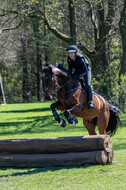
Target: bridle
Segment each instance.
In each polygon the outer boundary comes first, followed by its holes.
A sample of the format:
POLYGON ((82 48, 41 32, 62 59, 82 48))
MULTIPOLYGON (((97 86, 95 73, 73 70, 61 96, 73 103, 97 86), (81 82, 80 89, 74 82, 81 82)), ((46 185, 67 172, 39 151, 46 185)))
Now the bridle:
MULTIPOLYGON (((56 79, 55 75, 52 75, 52 80, 53 84, 52 82, 54 91, 51 93, 49 93, 53 95, 65 86, 73 80, 74 79, 71 79, 61 86, 57 88, 56 87, 56 79)), ((64 92, 62 93, 66 93, 71 92, 78 89, 83 89, 79 86, 75 88, 64 92)), ((47 91, 48 89, 48 87, 45 87, 44 90, 47 91), (46 88, 46 89, 45 90, 45 88, 46 88)))
MULTIPOLYGON (((48 79, 47 81, 48 77, 49 76, 45 76, 48 74, 44 74, 46 75, 41 77, 44 78, 45 78, 45 84, 43 85, 45 85, 43 89, 46 93, 47 92, 49 88, 48 87, 48 79)), ((55 91, 56 85, 56 80, 54 75, 51 75, 51 76, 53 83, 53 88, 55 91)))

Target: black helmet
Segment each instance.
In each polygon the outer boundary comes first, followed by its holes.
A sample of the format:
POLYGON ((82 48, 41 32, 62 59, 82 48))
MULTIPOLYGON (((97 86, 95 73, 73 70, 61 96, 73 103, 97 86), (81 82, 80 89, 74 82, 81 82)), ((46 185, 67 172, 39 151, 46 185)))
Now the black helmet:
POLYGON ((67 49, 68 52, 78 52, 78 50, 77 46, 73 45, 70 45, 67 49))

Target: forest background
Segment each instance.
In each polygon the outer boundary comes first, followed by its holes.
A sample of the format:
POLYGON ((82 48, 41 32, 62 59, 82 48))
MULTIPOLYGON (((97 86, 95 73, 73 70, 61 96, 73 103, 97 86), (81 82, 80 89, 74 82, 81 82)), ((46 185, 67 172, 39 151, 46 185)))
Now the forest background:
POLYGON ((41 69, 42 65, 48 65, 52 64, 54 65, 58 62, 67 68, 67 55, 66 48, 71 44, 77 45, 81 52, 89 61, 92 71, 92 84, 96 93, 98 93, 105 97, 109 102, 119 106, 122 110, 126 110, 126 30, 126 0, 12 0, 1 0, 0 3, 0 72, 4 89, 4 92, 7 103, 31 101, 40 101, 44 99, 42 87, 42 71, 41 69))

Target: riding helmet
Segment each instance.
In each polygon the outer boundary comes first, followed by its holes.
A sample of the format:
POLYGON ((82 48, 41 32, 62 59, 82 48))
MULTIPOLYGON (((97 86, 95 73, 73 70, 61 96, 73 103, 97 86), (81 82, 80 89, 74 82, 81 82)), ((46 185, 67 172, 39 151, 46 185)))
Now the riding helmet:
POLYGON ((67 49, 68 52, 78 52, 78 50, 77 46, 73 45, 70 45, 67 49))

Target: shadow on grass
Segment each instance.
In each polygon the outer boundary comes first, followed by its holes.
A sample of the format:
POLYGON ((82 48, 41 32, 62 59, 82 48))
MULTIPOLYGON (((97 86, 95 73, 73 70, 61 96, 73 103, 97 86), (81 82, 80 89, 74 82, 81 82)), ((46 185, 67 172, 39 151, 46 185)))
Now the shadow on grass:
POLYGON ((33 109, 21 110, 13 110, 5 111, 1 111, 0 113, 20 113, 33 112, 41 112, 50 111, 50 108, 41 108, 37 109, 39 108, 35 109, 37 108, 33 109))
MULTIPOLYGON (((91 165, 87 164, 88 165, 80 166, 70 166, 54 167, 46 167, 40 168, 42 167, 36 168, 31 167, 33 168, 25 168, 27 167, 23 168, 20 168, 8 167, 14 170, 22 170, 21 172, 19 171, 9 175, 0 175, 0 178, 5 177, 13 176, 17 176, 28 175, 41 173, 50 171, 53 172, 60 170, 68 169, 67 170, 73 169, 77 169, 81 168, 85 169, 93 166, 95 165, 91 165), (25 170, 28 169, 28 171, 23 171, 24 168, 25 170)), ((8 168, 0 168, 0 170, 6 171, 8 168)), ((103 165, 101 164, 103 167, 104 165, 103 163, 103 165)))
POLYGON ((0 125, 0 134, 1 136, 8 135, 12 135, 16 134, 17 135, 26 134, 41 133, 54 132, 58 132, 62 130, 69 131, 78 131, 80 127, 80 131, 83 128, 83 132, 85 130, 86 132, 86 129, 82 127, 82 126, 71 126, 71 125, 67 123, 67 125, 65 129, 59 126, 55 120, 53 116, 49 115, 50 116, 46 115, 48 116, 42 116, 26 117, 23 119, 25 119, 24 121, 20 121, 20 120, 24 118, 22 118, 21 117, 18 122, 1 122, 0 125))
POLYGON ((36 132, 40 133, 40 131, 42 132, 47 132, 48 130, 49 125, 51 126, 55 124, 55 119, 54 121, 50 115, 50 117, 46 116, 39 116, 35 117, 28 118, 26 119, 31 119, 31 121, 26 120, 26 121, 10 122, 8 122, 0 123, 0 129, 1 127, 0 135, 19 134, 28 133, 32 133, 36 132), (11 128, 12 126, 13 130, 11 128), (8 131, 7 129, 8 126, 8 131), (44 131, 43 130, 44 128, 44 131))

